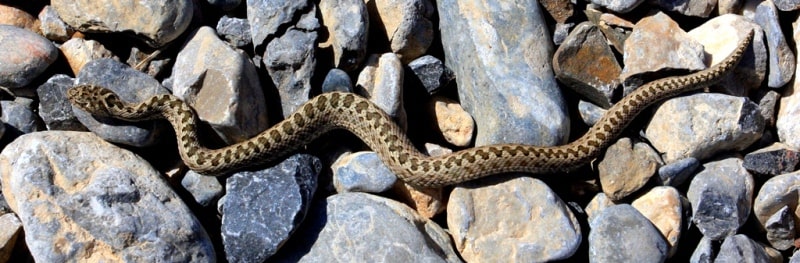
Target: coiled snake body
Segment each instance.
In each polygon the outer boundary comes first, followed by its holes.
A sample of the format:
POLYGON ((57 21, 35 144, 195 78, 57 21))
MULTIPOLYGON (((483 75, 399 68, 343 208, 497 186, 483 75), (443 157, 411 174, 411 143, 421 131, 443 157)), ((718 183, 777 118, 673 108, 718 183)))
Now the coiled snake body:
POLYGON ((179 154, 189 168, 203 174, 220 174, 258 164, 274 163, 323 134, 333 129, 346 129, 364 141, 400 179, 411 184, 426 187, 436 187, 454 184, 494 174, 510 172, 549 173, 569 170, 584 164, 597 157, 621 132, 638 113, 651 104, 678 94, 707 86, 715 83, 736 66, 753 38, 751 31, 730 56, 721 62, 705 70, 683 76, 669 77, 651 82, 640 87, 611 107, 602 118, 584 136, 564 146, 542 147, 514 144, 498 144, 467 149, 442 156, 430 157, 419 152, 412 144, 401 129, 380 109, 368 100, 354 94, 335 92, 322 94, 310 100, 284 120, 253 138, 219 149, 208 149, 199 144, 196 133, 197 123, 196 115, 191 108, 179 99, 171 95, 157 95, 137 104, 125 102, 110 90, 92 85, 79 85, 68 90, 67 96, 73 105, 94 115, 136 121, 164 117, 171 123, 178 138, 179 154))

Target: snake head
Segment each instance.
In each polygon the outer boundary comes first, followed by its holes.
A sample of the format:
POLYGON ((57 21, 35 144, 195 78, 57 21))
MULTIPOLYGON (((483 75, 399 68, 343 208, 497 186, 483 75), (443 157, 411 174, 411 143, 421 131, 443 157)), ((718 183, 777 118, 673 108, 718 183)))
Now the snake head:
POLYGON ((119 102, 117 95, 108 89, 93 85, 77 85, 77 86, 70 88, 66 93, 67 98, 72 104, 80 109, 92 114, 100 116, 110 116, 109 107, 113 102, 119 102))

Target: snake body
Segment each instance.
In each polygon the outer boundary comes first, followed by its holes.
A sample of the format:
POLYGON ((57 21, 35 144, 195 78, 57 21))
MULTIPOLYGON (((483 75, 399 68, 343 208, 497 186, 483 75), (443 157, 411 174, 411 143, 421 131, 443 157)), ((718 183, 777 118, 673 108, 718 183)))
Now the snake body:
POLYGON ((256 136, 245 141, 219 149, 209 149, 201 146, 196 136, 197 118, 193 110, 181 100, 171 95, 157 95, 137 104, 125 102, 110 90, 92 85, 79 85, 68 90, 67 96, 73 105, 94 115, 136 121, 165 117, 172 125, 178 138, 179 154, 189 168, 203 174, 216 175, 259 164, 276 163, 321 135, 333 129, 346 129, 362 139, 401 180, 411 184, 426 187, 437 187, 454 184, 500 173, 513 172, 524 172, 537 174, 568 171, 589 162, 601 153, 643 109, 654 103, 681 93, 702 88, 717 82, 737 65, 753 38, 753 31, 747 36, 727 58, 705 70, 682 76, 668 77, 648 83, 640 87, 611 107, 604 115, 585 135, 566 145, 542 147, 514 144, 500 144, 470 148, 442 156, 430 157, 423 154, 416 149, 397 124, 372 102, 355 94, 335 92, 322 94, 310 100, 284 120, 256 136))

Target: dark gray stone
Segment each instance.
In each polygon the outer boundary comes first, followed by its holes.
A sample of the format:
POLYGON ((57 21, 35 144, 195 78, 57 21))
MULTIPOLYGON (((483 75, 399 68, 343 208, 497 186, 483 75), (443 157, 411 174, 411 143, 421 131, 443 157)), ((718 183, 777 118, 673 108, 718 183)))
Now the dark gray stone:
POLYGON ((44 126, 38 115, 34 111, 33 100, 21 97, 17 97, 14 101, 0 101, 0 109, 2 109, 2 116, 1 114, 0 119, 5 125, 5 133, 8 134, 19 135, 44 130, 44 126))
MULTIPOLYGON (((158 81, 144 73, 135 70, 126 65, 111 59, 95 59, 86 64, 78 74, 76 84, 92 84, 107 88, 113 91, 123 100, 130 102, 141 102, 155 95, 169 93, 158 81)), ((96 118, 83 110, 73 107, 74 113, 78 120, 91 131, 107 141, 139 147, 149 146, 155 143, 158 136, 165 127, 163 122, 147 121, 134 123, 112 118, 96 118)))
POLYGON ((589 262, 662 262, 667 258, 668 244, 659 231, 651 222, 634 208, 627 204, 620 204, 603 209, 590 224, 591 230, 589 234, 589 262))
POLYGON ((741 263, 772 262, 764 247, 742 234, 738 234, 733 236, 728 237, 723 241, 719 251, 714 261, 716 263, 741 263))
POLYGON ((781 96, 778 92, 771 90, 764 92, 761 90, 759 90, 763 92, 759 94, 758 103, 761 115, 765 122, 766 127, 774 127, 776 123, 777 113, 778 109, 777 105, 781 98, 781 96))
POLYGON ((712 241, 706 237, 702 237, 700 241, 692 254, 689 262, 694 263, 713 263, 714 253, 712 245, 712 241))
POLYGON ((48 130, 62 130, 85 131, 87 128, 80 123, 73 113, 72 109, 72 105, 66 98, 66 91, 74 85, 74 79, 66 75, 58 74, 51 77, 48 81, 37 88, 37 94, 39 98, 39 114, 43 120, 48 130))
POLYGON ((247 19, 224 16, 222 16, 216 26, 217 34, 233 46, 240 48, 252 44, 251 30, 247 19))
POLYGON ((219 181, 217 177, 202 175, 193 171, 188 171, 185 176, 181 180, 181 184, 192 196, 197 203, 204 207, 210 205, 216 199, 222 195, 224 190, 222 185, 219 181))
POLYGON ((396 175, 381 161, 379 156, 374 152, 358 152, 342 157, 331 167, 333 171, 333 182, 334 186, 338 192, 356 192, 379 193, 389 190, 394 185, 397 180, 396 175))
POLYGON ((657 3, 661 10, 668 11, 672 11, 688 16, 700 17, 704 18, 708 17, 717 5, 717 0, 659 0, 654 2, 657 3))
POLYGON ((767 232, 767 239, 774 248, 781 250, 786 250, 795 246, 795 224, 793 212, 789 208, 788 206, 784 206, 769 218, 766 222, 764 226, 767 232))
POLYGON ((681 185, 700 167, 700 163, 698 159, 691 157, 687 157, 665 165, 659 168, 658 173, 662 185, 676 187, 681 185))
POLYGON ((226 186, 227 192, 222 210, 223 211, 221 232, 227 260, 231 262, 263 262, 270 257, 282 246, 303 220, 317 186, 317 177, 322 169, 320 160, 311 155, 300 154, 292 156, 275 166, 267 169, 253 172, 239 172, 227 179, 226 186))
POLYGON ((454 73, 449 68, 445 66, 443 62, 437 58, 429 55, 425 55, 414 60, 409 63, 408 66, 417 78, 418 78, 429 94, 434 94, 438 92, 440 88, 444 87, 452 81, 455 77, 454 73))
POLYGON ((795 56, 787 42, 782 30, 779 22, 778 11, 771 1, 764 1, 759 4, 755 10, 754 21, 763 28, 766 36, 768 52, 769 66, 768 78, 767 85, 772 88, 781 88, 791 80, 795 72, 796 62, 795 56))
POLYGON ((800 152, 794 150, 780 143, 776 143, 772 145, 749 153, 744 158, 744 166, 747 170, 756 174, 767 175, 773 176, 788 173, 794 171, 800 159, 800 152))
POLYGON ((721 240, 737 233, 738 229, 746 222, 752 207, 754 184, 752 176, 742 167, 742 160, 735 158, 728 158, 723 160, 706 163, 703 170, 693 177, 686 195, 692 206, 692 221, 705 236, 712 240, 721 240))
POLYGON ((348 92, 352 92, 354 91, 351 79, 347 73, 343 70, 334 68, 329 71, 324 80, 322 86, 322 91, 323 93, 335 91, 348 92))
POLYGON ((0 25, 0 44, 0 86, 11 88, 18 88, 29 84, 39 75, 47 69, 58 57, 58 49, 47 39, 35 33, 15 26, 7 25, 0 25))
POLYGON ((207 0, 207 2, 213 6, 218 7, 226 11, 232 10, 233 9, 237 7, 241 2, 241 0, 207 0))

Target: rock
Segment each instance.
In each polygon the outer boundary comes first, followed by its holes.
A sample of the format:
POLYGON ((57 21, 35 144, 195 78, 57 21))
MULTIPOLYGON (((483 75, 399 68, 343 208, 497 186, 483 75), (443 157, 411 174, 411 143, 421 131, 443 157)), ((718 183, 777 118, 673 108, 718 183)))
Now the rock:
POLYGON ((598 165, 599 178, 604 192, 611 200, 618 201, 637 191, 647 183, 661 165, 661 161, 659 155, 648 145, 642 142, 632 143, 629 138, 622 138, 607 148, 605 155, 598 165))
MULTIPOLYGON (((14 26, 20 28, 26 29, 33 32, 37 32, 39 29, 38 23, 34 17, 28 13, 23 10, 8 5, 0 4, 0 25, 9 25, 14 26)), ((12 2, 7 2, 10 4, 12 2)))
POLYGON ((229 144, 244 141, 269 128, 265 99, 256 69, 246 55, 232 48, 221 41, 210 27, 201 27, 194 32, 178 54, 172 71, 173 81, 172 88, 173 94, 187 102, 195 109, 200 119, 210 124, 218 136, 229 144))
POLYGON ((773 2, 778 9, 782 11, 790 11, 797 10, 800 6, 800 1, 796 0, 775 0, 773 2))
POLYGON ((607 111, 601 107, 590 102, 585 101, 581 99, 578 104, 578 110, 581 118, 586 125, 592 126, 598 122, 607 111))
POLYGON ((761 136, 764 126, 757 104, 745 98, 713 93, 700 93, 671 99, 658 106, 650 122, 645 129, 648 139, 656 150, 662 153, 665 162, 670 163, 683 158, 692 157, 702 160, 710 157, 719 152, 743 150, 761 136))
POLYGON ((790 81, 795 71, 796 64, 796 59, 794 54, 790 48, 782 31, 779 22, 778 11, 770 1, 760 2, 756 10, 754 20, 763 29, 766 36, 769 52, 769 65, 768 86, 772 88, 780 88, 790 81))
POLYGON ((601 6, 616 13, 627 13, 631 11, 645 1, 643 0, 592 0, 591 3, 601 6))
POLYGON ((539 2, 543 7, 557 23, 557 25, 562 25, 566 23, 568 19, 572 17, 574 12, 574 7, 573 3, 567 0, 544 0, 539 2))
POLYGON ((656 77, 654 73, 659 73, 666 76, 671 75, 665 71, 680 69, 687 71, 698 71, 706 68, 704 61, 704 50, 702 45, 695 41, 668 16, 661 11, 653 15, 643 18, 638 22, 624 44, 623 64, 625 65, 619 78, 624 81, 624 90, 623 95, 627 95, 635 88, 656 77))
POLYGON ((163 71, 167 70, 174 64, 174 58, 164 56, 162 52, 164 50, 142 50, 135 46, 131 48, 126 64, 130 65, 135 69, 143 72, 153 77, 168 74, 163 71))
POLYGON ((738 229, 745 223, 750 213, 753 196, 754 181, 752 177, 742 166, 742 161, 737 158, 729 158, 718 161, 714 161, 704 164, 703 168, 691 181, 687 194, 688 199, 692 206, 692 221, 705 236, 712 240, 721 240, 737 233, 738 229))
MULTIPOLYGON (((303 14, 295 26, 290 27, 283 35, 277 36, 267 44, 263 60, 273 84, 277 87, 284 117, 288 116, 309 99, 311 87, 310 81, 313 75, 316 64, 316 58, 315 51, 317 35, 316 31, 319 27, 314 8, 310 8, 308 12, 303 14)), ((255 26, 251 20, 251 27, 253 28, 254 44, 259 44, 255 40, 257 35, 255 26)))
POLYGON ((273 167, 263 170, 252 172, 239 172, 227 179, 226 186, 227 192, 223 208, 222 227, 221 231, 227 260, 231 262, 263 262, 274 254, 289 238, 299 224, 303 221, 317 186, 317 178, 322 168, 320 160, 313 156, 300 154, 291 157, 273 167))
POLYGON ((658 169, 658 174, 662 185, 667 186, 671 186, 676 187, 681 185, 700 167, 700 163, 698 159, 691 157, 687 157, 665 165, 658 169))
POLYGON ((612 200, 607 197, 605 193, 599 192, 594 196, 584 209, 587 215, 587 221, 591 223, 603 209, 616 205, 612 200))
POLYGON ((620 204, 603 209, 590 223, 591 230, 589 234, 589 262, 662 262, 668 257, 668 245, 657 228, 645 217, 634 208, 626 204, 620 204))
POLYGON ((9 260, 12 255, 13 250, 22 231, 22 224, 15 214, 11 213, 7 213, 0 216, 0 262, 9 262, 9 260))
POLYGON ((368 262, 386 261, 391 262, 461 262, 458 256, 452 249, 449 237, 446 232, 433 222, 420 217, 410 208, 393 200, 362 193, 345 193, 333 195, 322 201, 315 204, 301 228, 275 257, 269 260, 276 262, 326 262, 332 259, 343 262, 363 261, 368 262))
POLYGON ((434 94, 451 82, 455 77, 453 72, 449 68, 445 66, 443 62, 437 58, 429 55, 425 55, 410 62, 408 66, 420 82, 425 88, 429 94, 434 94))
POLYGON ((446 64, 457 75, 458 93, 463 108, 473 116, 478 130, 475 141, 476 146, 503 143, 518 143, 530 145, 558 145, 564 143, 569 130, 569 122, 565 105, 551 68, 553 49, 548 29, 537 1, 522 2, 510 9, 497 2, 436 0, 440 19, 439 23, 446 64), (486 37, 485 32, 494 32, 492 37, 486 37))
POLYGON ((280 28, 287 28, 293 23, 295 18, 306 12, 309 7, 309 1, 305 0, 295 1, 250 0, 247 0, 246 15, 250 25, 253 45, 257 50, 261 50, 261 47, 276 37, 280 28))
POLYGON ((379 36, 389 41, 389 45, 393 53, 397 54, 401 61, 406 64, 426 53, 434 38, 434 29, 433 24, 430 19, 433 15, 434 11, 434 5, 428 0, 393 1, 387 0, 365 0, 369 13, 369 17, 371 21, 370 26, 382 35, 379 36))
POLYGON ((742 234, 738 234, 736 235, 725 238, 714 261, 715 262, 725 263, 730 262, 773 262, 765 250, 763 246, 759 244, 742 234))
POLYGON ((614 92, 619 84, 618 78, 621 72, 621 68, 614 54, 600 30, 590 22, 583 22, 576 27, 556 51, 553 60, 553 69, 558 80, 593 103, 608 109, 612 104, 614 92))
POLYGON ((62 130, 85 131, 86 129, 77 119, 72 110, 72 104, 66 98, 66 90, 72 87, 74 83, 74 79, 66 75, 58 74, 53 76, 45 83, 39 86, 36 91, 40 101, 38 111, 48 130, 62 130))
POLYGON ((770 217, 765 223, 764 227, 767 232, 766 237, 770 244, 774 247, 781 250, 786 250, 794 247, 795 233, 795 224, 794 217, 788 206, 784 206, 770 217))
POLYGON ((398 179, 381 160, 379 156, 374 152, 358 152, 353 154, 345 155, 330 166, 333 171, 333 183, 338 193, 349 192, 381 193, 391 188, 398 179))
POLYGON ((218 7, 226 11, 229 11, 235 9, 241 2, 241 0, 207 0, 207 2, 213 6, 218 7))
MULTIPOLYGON (((400 184, 395 184, 394 188, 394 192, 398 194, 414 209, 423 217, 429 219, 442 212, 446 209, 446 200, 445 200, 443 188, 429 188, 419 187, 405 183, 400 184)), ((453 152, 452 150, 432 143, 425 143, 425 149, 428 156, 440 156, 449 154, 453 152)))
POLYGON ((352 85, 352 82, 348 74, 344 70, 334 68, 329 71, 324 80, 321 88, 323 93, 331 92, 334 91, 349 92, 351 93, 355 91, 352 85))
POLYGON ((669 251, 668 256, 671 257, 677 252, 678 246, 682 231, 683 216, 684 212, 682 206, 681 195, 675 188, 666 186, 659 186, 651 189, 647 192, 633 201, 631 205, 650 221, 658 229, 669 245, 669 251))
MULTIPOLYGON (((771 178, 764 183, 760 189, 753 204, 753 212, 761 226, 767 229, 767 236, 787 236, 778 233, 780 231, 770 231, 770 227, 776 230, 788 229, 790 226, 780 227, 784 224, 775 225, 774 222, 789 221, 797 223, 800 218, 795 214, 798 209, 797 197, 800 192, 800 171, 790 173, 776 176, 771 178), (784 219, 781 213, 788 206, 789 214, 789 218, 784 219)), ((785 249, 783 245, 775 247, 779 249, 785 249)))
POLYGON ((403 91, 404 69, 398 57, 390 52, 379 56, 373 54, 365 64, 364 68, 359 75, 356 86, 356 91, 376 104, 399 124, 400 126, 405 128, 407 124, 406 112, 403 103, 403 91))
POLYGON ((366 4, 364 0, 321 0, 318 5, 322 19, 322 23, 327 32, 328 38, 322 46, 331 46, 333 50, 333 62, 334 66, 347 72, 351 72, 355 70, 360 66, 366 55, 367 47, 367 39, 369 28, 369 17, 366 4))
POLYGON ((761 115, 765 122, 766 127, 774 127, 776 122, 778 103, 781 97, 779 93, 773 90, 769 90, 758 94, 759 97, 758 102, 761 115))
MULTIPOLYGON (((797 121, 797 116, 800 116, 800 80, 794 77, 794 80, 784 92, 779 104, 779 108, 776 121, 776 129, 780 142, 781 142, 795 149, 800 149, 800 122, 797 121)), ((793 38, 796 48, 800 43, 800 17, 792 24, 793 30, 793 38)), ((800 68, 795 67, 795 75, 800 76, 800 68)), ((800 56, 797 56, 796 63, 800 63, 800 56)), ((776 6, 780 9, 780 5, 776 2, 776 6)))
POLYGON ((53 7, 48 5, 43 8, 38 15, 39 22, 41 21, 40 25, 40 29, 42 33, 47 39, 55 41, 62 42, 66 41, 75 33, 74 29, 69 26, 59 17, 57 12, 53 7))
POLYGON ((472 118, 461 106, 458 102, 442 96, 434 96, 431 100, 429 108, 434 113, 436 126, 434 130, 442 135, 447 142, 455 146, 462 147, 470 146, 475 130, 475 125, 472 118))
POLYGON ((469 262, 532 261, 540 262, 567 259, 576 252, 581 242, 581 230, 577 220, 566 204, 543 182, 529 177, 521 177, 504 180, 498 177, 493 177, 474 182, 465 183, 462 187, 457 187, 451 192, 447 207, 447 223, 454 240, 456 248, 464 260, 469 262), (480 185, 490 185, 493 187, 476 187, 480 185))
POLYGON ((8 134, 19 135, 44 130, 44 126, 38 115, 34 111, 33 100, 19 97, 13 101, 0 101, 0 109, 2 109, 2 115, 0 115, 0 121, 5 124, 5 133, 8 134))
POLYGON ((99 1, 83 0, 76 1, 70 0, 55 0, 50 3, 65 23, 82 32, 102 33, 123 32, 133 33, 132 35, 140 38, 152 47, 160 47, 171 42, 180 36, 188 27, 193 15, 193 5, 191 0, 172 0, 162 1, 146 0, 124 3, 112 0, 103 0, 99 1), (145 17, 140 14, 147 14, 145 17))
POLYGON ((668 11, 672 11, 688 16, 700 17, 704 18, 708 17, 717 5, 717 1, 703 0, 680 1, 666 0, 659 0, 655 2, 657 3, 661 10, 668 11))
POLYGON ((774 143, 774 144, 747 154, 744 158, 744 166, 747 170, 756 174, 767 175, 772 176, 787 173, 794 171, 800 159, 800 152, 790 148, 781 143, 774 143))
POLYGON ((2 169, 2 192, 24 226, 27 246, 36 262, 61 262, 74 260, 152 262, 157 261, 180 262, 213 262, 216 258, 211 241, 197 219, 165 182, 159 173, 137 155, 106 142, 93 134, 82 132, 59 132, 47 131, 24 135, 7 146, 0 154, 0 165, 2 169))
POLYGON ((695 249, 692 254, 690 260, 691 263, 712 263, 714 258, 714 253, 711 239, 703 236, 695 249))
POLYGON ((220 37, 224 39, 234 47, 241 48, 246 46, 252 44, 251 29, 248 20, 240 18, 226 16, 222 16, 219 20, 215 28, 220 37))
POLYGON ((107 58, 119 61, 119 59, 112 52, 108 50, 99 42, 92 40, 87 40, 79 38, 73 38, 62 44, 59 48, 73 72, 76 76, 87 63, 93 60, 103 58, 107 58))
POLYGON ((223 195, 223 187, 217 177, 202 175, 193 171, 188 171, 181 180, 181 186, 188 191, 197 203, 204 207, 211 205, 213 201, 223 195))
POLYGON ((48 68, 58 57, 58 51, 54 45, 47 39, 27 30, 15 26, 5 25, 0 25, 0 85, 9 88, 19 88, 27 85, 48 68))
MULTIPOLYGON (((87 63, 79 73, 75 84, 92 84, 107 88, 113 91, 123 100, 130 102, 141 102, 157 94, 168 94, 167 90, 160 85, 158 81, 143 73, 135 70, 122 63, 109 59, 96 59, 87 63)), ((153 121, 136 123, 110 118, 97 118, 84 111, 73 106, 73 111, 78 120, 91 131, 107 141, 139 147, 149 146, 155 143, 161 129, 166 128, 164 123, 160 123, 153 121)))

